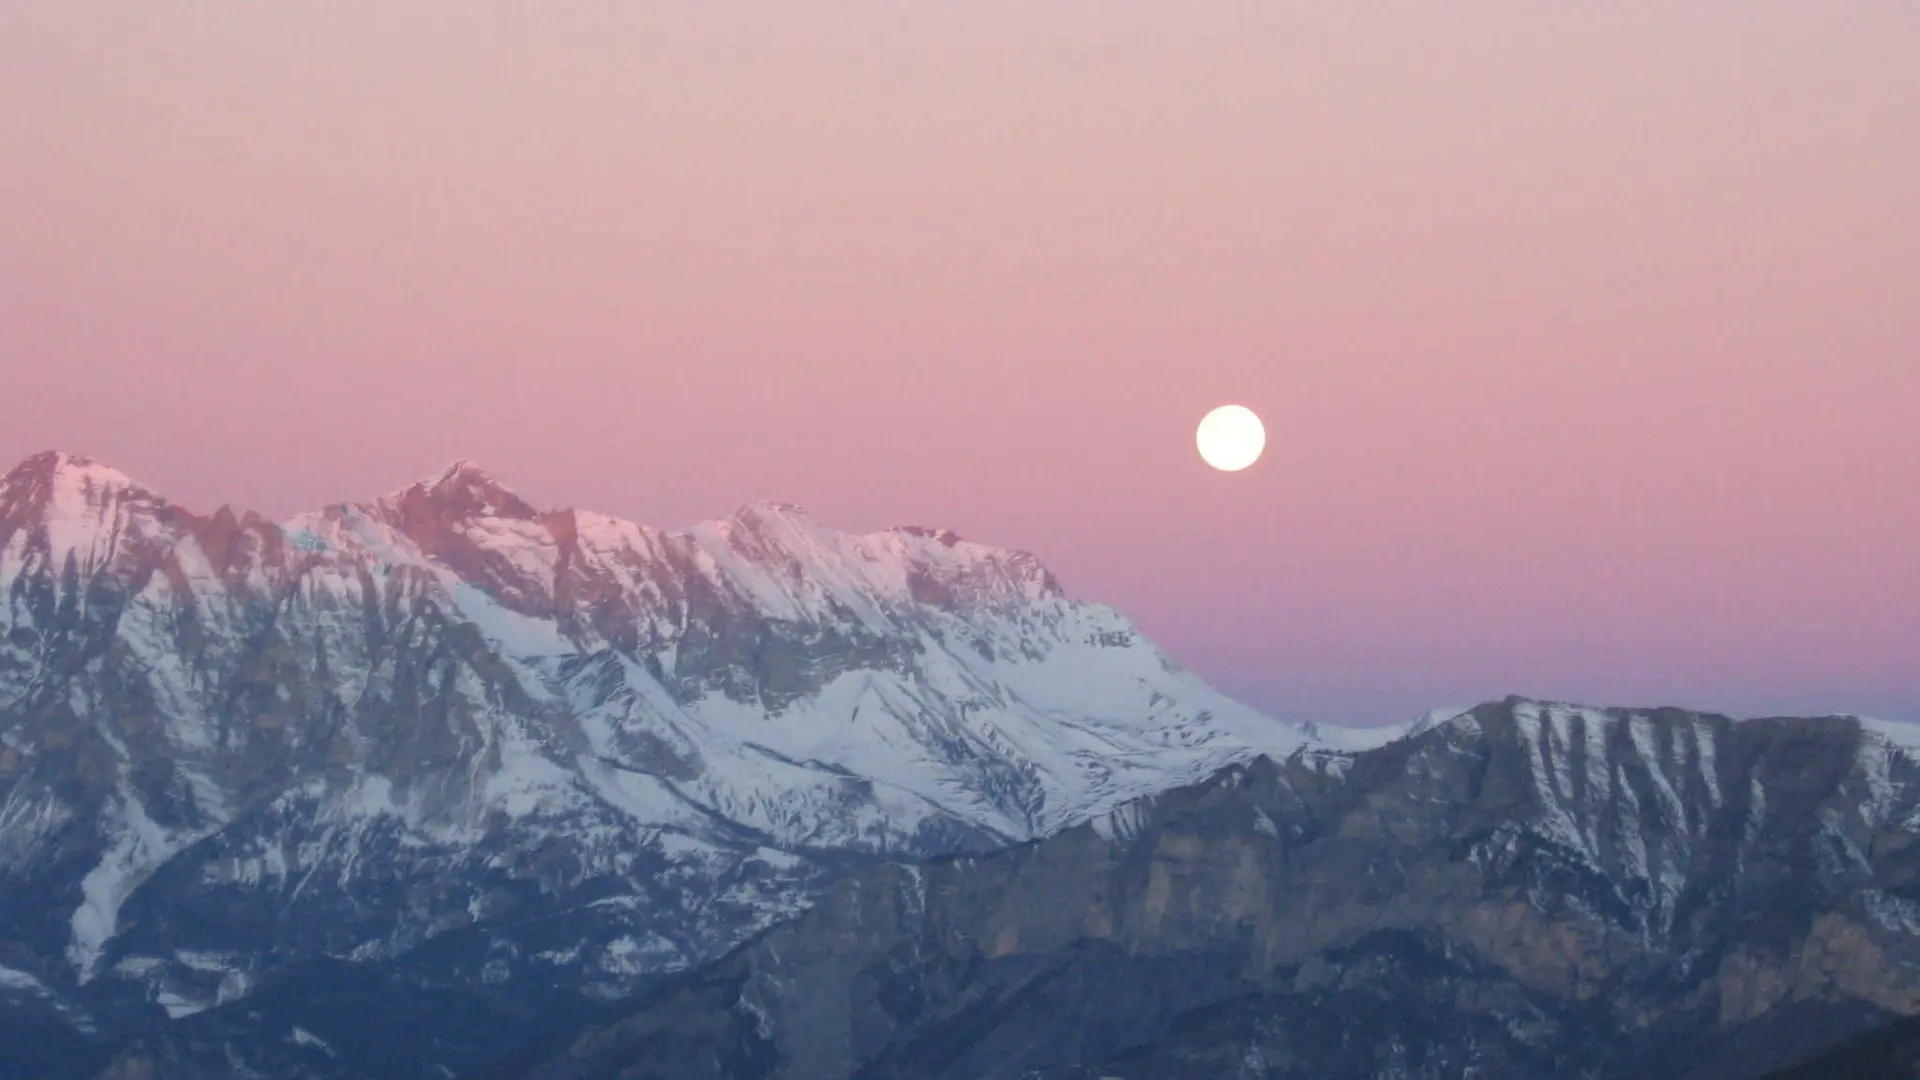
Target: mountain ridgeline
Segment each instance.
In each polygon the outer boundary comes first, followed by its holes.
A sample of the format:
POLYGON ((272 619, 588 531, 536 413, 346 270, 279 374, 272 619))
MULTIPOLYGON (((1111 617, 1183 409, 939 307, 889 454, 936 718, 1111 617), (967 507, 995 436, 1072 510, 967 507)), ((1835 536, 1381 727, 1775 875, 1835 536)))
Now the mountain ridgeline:
POLYGON ((1695 1078, 1749 1080, 1920 1008, 1920 743, 1904 727, 1845 717, 1736 720, 1678 710, 1593 709, 1515 698, 1366 733, 1279 723, 1215 692, 1170 661, 1117 612, 1070 598, 1033 557, 917 527, 849 537, 776 503, 673 533, 574 510, 539 511, 466 462, 380 499, 271 523, 250 514, 188 512, 102 464, 50 452, 0 478, 0 1076, 101 1078, 852 1080, 1695 1078))
MULTIPOLYGON (((409 1028, 405 1060, 381 1059, 380 1075, 441 1076, 473 1067, 533 1032, 713 957, 807 906, 827 881, 871 860, 987 850, 1030 839, 1241 760, 1339 736, 1269 719, 1196 681, 1110 609, 1070 599, 1034 557, 915 527, 853 537, 819 527, 793 506, 763 503, 678 533, 575 510, 540 511, 467 462, 369 503, 335 506, 279 524, 226 510, 196 515, 98 461, 47 452, 0 477, 0 1002, 17 1020, 0 1027, 0 1075, 74 1070, 208 1010, 261 1012, 290 997, 363 1019, 345 1028, 376 1033, 400 1000, 441 1003, 409 1028)), ((348 1036, 291 1021, 231 1049, 235 1070, 290 1047, 350 1076, 348 1036)))
POLYGON ((513 1080, 756 1078, 1111 1078, 1162 1080, 1215 1078, 1756 1077, 1850 1032, 1920 1011, 1920 766, 1882 735, 1845 719, 1730 720, 1677 711, 1590 710, 1515 699, 1476 710, 1360 755, 1300 751, 1282 761, 1260 759, 1011 851, 867 869, 843 881, 813 910, 717 964, 649 994, 627 1013, 492 1072, 513 1080))

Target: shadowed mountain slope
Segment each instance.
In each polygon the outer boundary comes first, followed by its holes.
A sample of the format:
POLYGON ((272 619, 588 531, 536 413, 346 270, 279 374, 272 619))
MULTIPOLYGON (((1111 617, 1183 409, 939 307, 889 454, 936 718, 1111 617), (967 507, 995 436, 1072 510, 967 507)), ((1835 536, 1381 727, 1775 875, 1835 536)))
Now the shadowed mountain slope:
POLYGON ((1920 1018, 1908 1018, 1854 1037, 1800 1064, 1768 1074, 1765 1080, 1915 1080, 1920 1077, 1920 1018))

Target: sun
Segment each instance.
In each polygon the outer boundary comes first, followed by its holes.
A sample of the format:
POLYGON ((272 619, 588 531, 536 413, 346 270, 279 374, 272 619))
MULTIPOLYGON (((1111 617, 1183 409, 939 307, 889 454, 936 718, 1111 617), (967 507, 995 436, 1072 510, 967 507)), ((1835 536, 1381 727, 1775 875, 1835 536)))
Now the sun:
POLYGON ((1196 439, 1200 455, 1212 468, 1230 472, 1242 470, 1251 465, 1261 456, 1266 440, 1264 426, 1256 414, 1249 409, 1238 405, 1224 405, 1212 410, 1199 423, 1196 439))

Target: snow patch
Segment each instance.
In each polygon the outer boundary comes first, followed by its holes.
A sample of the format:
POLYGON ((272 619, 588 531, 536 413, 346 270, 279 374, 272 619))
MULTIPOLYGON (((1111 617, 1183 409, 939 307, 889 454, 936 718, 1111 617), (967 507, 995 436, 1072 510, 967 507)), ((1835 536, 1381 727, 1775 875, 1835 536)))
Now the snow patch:
POLYGON ((72 937, 66 955, 78 973, 82 986, 91 981, 101 952, 117 931, 117 914, 128 897, 174 854, 198 840, 199 836, 176 836, 152 820, 136 796, 124 788, 108 802, 101 822, 110 842, 99 863, 81 881, 83 900, 70 919, 72 937))
POLYGON ((317 1049, 324 1053, 331 1058, 337 1058, 337 1053, 327 1041, 305 1029, 297 1025, 292 1027, 289 1036, 289 1041, 295 1045, 317 1049))
POLYGON ((1896 747, 1904 751, 1920 751, 1920 723, 1901 722, 1868 717, 1855 716, 1851 718, 1856 720, 1862 728, 1883 738, 1896 747))
POLYGON ((31 974, 8 967, 0 964, 0 991, 10 991, 25 992, 43 999, 51 1000, 56 995, 43 982, 31 974))

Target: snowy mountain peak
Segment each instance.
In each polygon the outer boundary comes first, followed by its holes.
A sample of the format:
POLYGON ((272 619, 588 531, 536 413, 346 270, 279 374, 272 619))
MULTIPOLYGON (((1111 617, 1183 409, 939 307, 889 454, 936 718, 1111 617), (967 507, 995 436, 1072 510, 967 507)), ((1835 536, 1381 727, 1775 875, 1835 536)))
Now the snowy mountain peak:
POLYGON ((93 512, 113 501, 130 497, 165 502, 125 474, 87 457, 56 450, 49 450, 30 456, 0 478, 0 515, 9 515, 29 506, 39 513, 52 513, 71 518, 93 512))
POLYGON ((945 547, 952 548, 962 542, 961 538, 950 529, 936 529, 919 526, 897 526, 892 531, 911 536, 931 539, 945 547))
POLYGON ((1449 723, 1470 712, 1474 706, 1464 705, 1452 705, 1427 710, 1404 728, 1405 734, 1410 736, 1420 734, 1439 726, 1449 723))
POLYGON ((127 476, 88 457, 51 450, 27 458, 0 479, 0 584, 30 566, 43 566, 58 574, 70 569, 82 579, 91 578, 129 552, 148 552, 169 542, 184 516, 164 499, 127 476))
POLYGON ((738 521, 777 520, 810 521, 810 516, 805 507, 790 502, 774 500, 760 500, 742 506, 733 516, 738 521))
POLYGON ((476 479, 483 482, 492 482, 492 477, 485 469, 470 459, 462 457, 454 460, 431 481, 435 483, 444 483, 461 478, 476 479))
POLYGON ((406 515, 442 520, 485 517, 496 517, 529 520, 539 516, 536 509, 478 465, 466 459, 459 459, 435 475, 424 479, 381 500, 406 515))

